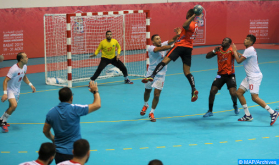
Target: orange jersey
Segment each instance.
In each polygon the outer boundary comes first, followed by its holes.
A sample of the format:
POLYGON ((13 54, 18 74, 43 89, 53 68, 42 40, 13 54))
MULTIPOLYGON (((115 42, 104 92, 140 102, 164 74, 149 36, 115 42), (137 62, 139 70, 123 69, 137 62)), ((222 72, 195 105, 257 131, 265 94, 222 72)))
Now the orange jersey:
POLYGON ((193 48, 193 42, 196 36, 197 31, 198 27, 196 22, 192 21, 189 26, 189 29, 187 30, 186 31, 183 27, 181 33, 175 44, 175 46, 179 46, 193 48))
POLYGON ((217 56, 218 64, 218 75, 226 74, 231 75, 229 74, 233 74, 235 73, 234 64, 234 59, 235 59, 234 57, 232 48, 230 46, 225 52, 221 46, 220 51, 218 51, 216 52, 217 56))

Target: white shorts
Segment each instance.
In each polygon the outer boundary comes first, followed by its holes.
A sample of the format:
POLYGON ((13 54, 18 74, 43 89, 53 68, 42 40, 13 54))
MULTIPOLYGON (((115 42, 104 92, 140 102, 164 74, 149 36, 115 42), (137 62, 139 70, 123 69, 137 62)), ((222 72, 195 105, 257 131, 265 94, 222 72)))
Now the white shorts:
POLYGON ((251 78, 245 77, 245 78, 241 83, 239 88, 243 89, 245 91, 250 90, 250 93, 253 94, 259 94, 259 90, 262 79, 263 76, 258 76, 260 77, 249 77, 251 78))
MULTIPOLYGON (((157 74, 152 82, 149 81, 149 82, 145 84, 145 88, 148 89, 157 88, 155 89, 161 90, 163 89, 165 78, 165 74, 157 74)), ((146 75, 146 77, 147 77, 153 73, 153 71, 149 71, 149 69, 146 75)))
POLYGON ((7 90, 7 93, 8 99, 12 99, 12 98, 16 99, 17 103, 19 100, 19 96, 20 94, 11 90, 7 90))

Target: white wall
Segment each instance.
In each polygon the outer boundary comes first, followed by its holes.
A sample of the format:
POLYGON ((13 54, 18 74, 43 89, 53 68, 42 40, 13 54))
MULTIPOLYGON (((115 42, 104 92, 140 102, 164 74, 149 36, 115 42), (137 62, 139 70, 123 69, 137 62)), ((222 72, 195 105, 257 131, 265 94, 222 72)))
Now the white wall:
POLYGON ((203 1, 227 1, 225 0, 0 0, 0 9, 9 8, 23 8, 42 7, 49 7, 68 6, 84 6, 99 5, 118 4, 136 4, 155 3, 159 3, 178 2, 184 2, 203 1))

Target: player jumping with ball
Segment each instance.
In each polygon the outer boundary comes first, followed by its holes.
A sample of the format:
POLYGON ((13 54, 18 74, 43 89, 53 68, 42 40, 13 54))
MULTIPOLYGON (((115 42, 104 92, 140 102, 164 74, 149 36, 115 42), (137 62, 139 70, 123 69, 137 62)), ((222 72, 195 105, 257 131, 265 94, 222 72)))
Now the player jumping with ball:
POLYGON ((162 61, 156 67, 153 72, 150 76, 143 79, 142 81, 143 83, 147 83, 149 81, 153 81, 154 77, 168 64, 171 60, 176 61, 178 57, 182 57, 181 58, 183 62, 183 68, 184 74, 187 78, 192 88, 192 95, 191 101, 193 102, 197 100, 198 98, 198 92, 195 87, 195 83, 193 75, 190 73, 191 61, 192 52, 193 46, 193 42, 195 38, 197 31, 198 27, 196 22, 193 21, 196 16, 198 16, 194 13, 194 9, 190 9, 187 13, 186 18, 187 20, 184 22, 182 31, 179 37, 175 43, 173 48, 169 51, 162 61))

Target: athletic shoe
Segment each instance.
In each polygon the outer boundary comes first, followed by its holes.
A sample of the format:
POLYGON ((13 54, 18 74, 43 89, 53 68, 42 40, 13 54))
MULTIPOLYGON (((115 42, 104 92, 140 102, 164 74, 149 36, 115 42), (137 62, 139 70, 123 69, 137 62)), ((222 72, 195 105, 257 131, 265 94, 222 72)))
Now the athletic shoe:
POLYGON ((144 105, 140 113, 141 116, 145 115, 146 111, 149 106, 148 105, 146 106, 144 105))
POLYGON ((152 82, 153 80, 153 78, 151 77, 147 77, 143 79, 142 78, 142 83, 147 83, 148 81, 152 82))
POLYGON ((149 113, 149 118, 150 118, 152 122, 156 122, 156 120, 154 116, 154 113, 149 113))
POLYGON ((128 79, 123 81, 125 82, 123 83, 128 84, 133 84, 133 82, 132 82, 128 79))
POLYGON ((250 113, 250 116, 247 116, 246 113, 243 117, 238 119, 238 121, 252 121, 253 119, 252 115, 250 113))
MULTIPOLYGON (((11 125, 6 122, 3 122, 7 127, 11 127, 9 126, 11 125)), ((1 119, 0 121, 0 125, 2 125, 2 121, 1 119)))
POLYGON ((1 126, 2 130, 3 133, 7 133, 8 131, 8 127, 6 125, 2 124, 1 126))
POLYGON ((234 107, 234 111, 237 116, 239 114, 239 110, 237 105, 232 106, 234 107))
POLYGON ((2 122, 8 127, 11 127, 9 126, 11 125, 6 122, 2 122))
POLYGON ((208 117, 213 116, 213 113, 209 111, 205 113, 206 114, 202 116, 204 117, 208 117))
POLYGON ((269 116, 271 116, 271 121, 270 126, 272 126, 274 124, 278 117, 279 113, 277 111, 273 111, 275 112, 269 116))
POLYGON ((192 94, 192 96, 191 101, 194 102, 198 99, 198 93, 199 93, 196 89, 192 94))

